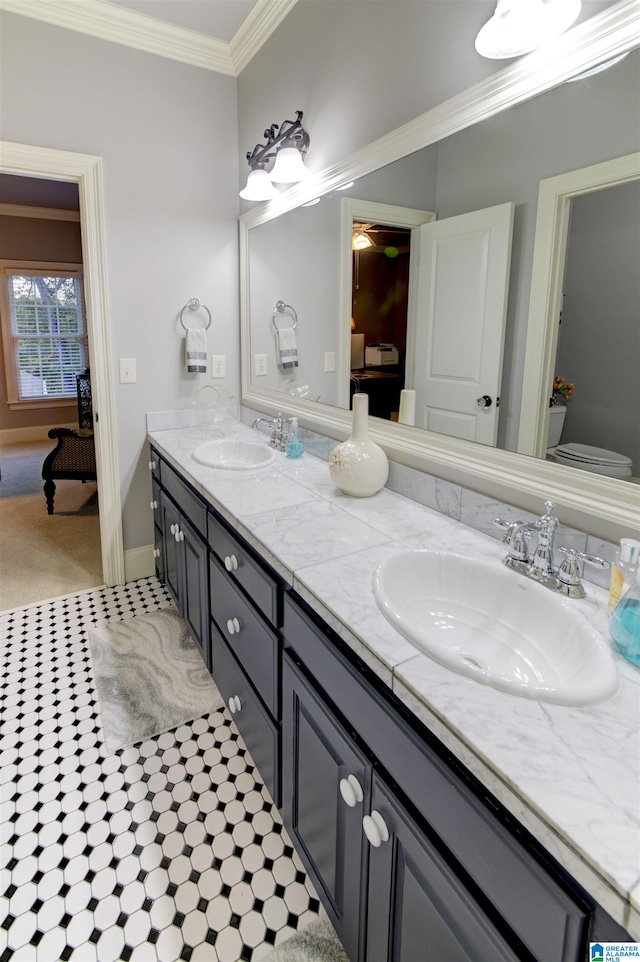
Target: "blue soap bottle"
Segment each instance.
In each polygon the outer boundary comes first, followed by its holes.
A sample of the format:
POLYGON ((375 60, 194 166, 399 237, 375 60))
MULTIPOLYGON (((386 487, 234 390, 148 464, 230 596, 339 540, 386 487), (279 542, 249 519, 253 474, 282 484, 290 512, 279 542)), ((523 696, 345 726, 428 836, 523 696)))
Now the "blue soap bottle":
POLYGON ((286 458, 298 458, 302 456, 303 450, 303 443, 299 436, 298 421, 297 417, 291 417, 291 426, 285 448, 286 458))
POLYGON ((636 571, 636 580, 625 593, 612 611, 609 622, 610 635, 617 651, 633 664, 640 667, 640 565, 636 571))

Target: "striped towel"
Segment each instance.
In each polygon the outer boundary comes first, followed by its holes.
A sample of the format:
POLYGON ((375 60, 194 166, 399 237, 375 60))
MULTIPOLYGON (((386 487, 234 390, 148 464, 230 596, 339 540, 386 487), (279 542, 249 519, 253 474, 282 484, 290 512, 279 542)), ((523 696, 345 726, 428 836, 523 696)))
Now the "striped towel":
POLYGON ((206 333, 205 328, 188 328, 185 339, 185 361, 187 373, 206 373, 207 369, 207 356, 206 333))
POLYGON ((277 333, 278 339, 278 348, 279 362, 284 369, 298 367, 298 356, 295 332, 293 326, 288 328, 278 329, 277 333))

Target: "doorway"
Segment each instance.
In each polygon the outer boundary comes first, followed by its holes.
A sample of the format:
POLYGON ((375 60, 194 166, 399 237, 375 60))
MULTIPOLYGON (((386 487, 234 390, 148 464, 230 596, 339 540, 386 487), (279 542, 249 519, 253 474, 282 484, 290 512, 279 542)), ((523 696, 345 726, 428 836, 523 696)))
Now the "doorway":
POLYGON ((103 253, 105 248, 102 176, 102 161, 99 157, 0 141, 0 172, 78 184, 87 326, 89 333, 89 359, 92 377, 97 483, 100 499, 99 523, 103 582, 109 586, 125 583, 125 574, 117 447, 112 389, 110 331, 107 302, 107 288, 103 253))

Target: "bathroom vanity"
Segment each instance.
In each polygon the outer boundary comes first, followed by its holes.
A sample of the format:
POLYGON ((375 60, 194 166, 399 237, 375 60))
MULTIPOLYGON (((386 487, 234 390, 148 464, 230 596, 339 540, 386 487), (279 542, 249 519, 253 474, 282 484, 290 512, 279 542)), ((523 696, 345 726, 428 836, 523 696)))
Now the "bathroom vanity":
MULTIPOLYGON (((376 610, 371 593, 371 573, 382 556, 421 539, 499 560, 502 547, 486 537, 386 490, 371 499, 345 499, 331 484, 326 463, 307 455, 295 463, 279 455, 267 470, 236 472, 204 467, 190 457, 197 443, 189 429, 150 431, 157 574, 170 589, 282 816, 289 833, 352 962, 396 962, 420 959, 569 961, 586 959, 589 941, 626 941, 640 937, 638 910, 637 731, 639 681, 632 668, 620 661, 621 691, 605 705, 579 709, 545 706, 485 688, 430 661, 396 633, 376 610), (569 762, 571 739, 581 743, 569 762), (620 798, 626 765, 630 782, 620 798), (616 795, 615 812, 609 807, 608 792, 616 795)), ((262 437, 239 425, 233 431, 254 441, 262 437)), ((583 601, 595 619, 596 603, 583 601)))

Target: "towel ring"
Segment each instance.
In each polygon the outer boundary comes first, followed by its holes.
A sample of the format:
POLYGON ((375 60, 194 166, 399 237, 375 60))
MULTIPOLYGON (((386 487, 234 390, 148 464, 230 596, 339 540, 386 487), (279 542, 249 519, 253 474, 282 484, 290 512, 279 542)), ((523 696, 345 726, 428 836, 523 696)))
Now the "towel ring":
POLYGON ((277 300, 274 311, 272 315, 272 322, 276 332, 280 330, 276 322, 276 312, 281 314, 288 310, 291 314, 293 318, 293 322, 292 329, 295 330, 298 322, 297 314, 293 307, 292 307, 281 300, 277 300))
POLYGON ((179 319, 181 324, 186 331, 188 329, 184 322, 183 317, 184 312, 188 307, 190 311, 197 311, 201 306, 208 316, 208 322, 204 330, 208 330, 211 325, 212 319, 209 309, 196 298, 192 298, 188 302, 182 309, 180 312, 179 319))

